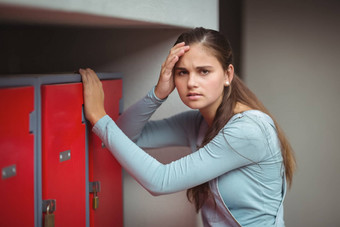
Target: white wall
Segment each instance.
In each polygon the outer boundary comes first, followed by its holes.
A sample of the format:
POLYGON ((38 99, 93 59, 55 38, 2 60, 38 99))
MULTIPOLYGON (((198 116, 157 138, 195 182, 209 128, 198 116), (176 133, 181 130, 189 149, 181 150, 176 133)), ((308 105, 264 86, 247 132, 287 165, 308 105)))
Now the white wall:
POLYGON ((259 97, 274 115, 285 131, 296 153, 298 167, 292 189, 288 193, 285 206, 286 225, 291 227, 300 226, 339 226, 339 220, 340 200, 338 194, 340 190, 339 164, 340 158, 339 137, 340 119, 340 77, 339 68, 340 50, 339 46, 340 34, 340 5, 338 1, 296 1, 292 0, 282 1, 261 0, 257 1, 245 0, 243 40, 243 70, 246 83, 259 97))
POLYGON ((13 20, 19 19, 41 23, 52 22, 50 23, 93 25, 100 26, 113 24, 116 26, 131 26, 135 25, 142 26, 148 26, 148 24, 182 27, 192 27, 197 26, 210 27, 216 29, 218 28, 218 0, 212 0, 207 1, 203 0, 170 0, 109 0, 49 0, 0 0, 0 18, 9 18, 13 20))

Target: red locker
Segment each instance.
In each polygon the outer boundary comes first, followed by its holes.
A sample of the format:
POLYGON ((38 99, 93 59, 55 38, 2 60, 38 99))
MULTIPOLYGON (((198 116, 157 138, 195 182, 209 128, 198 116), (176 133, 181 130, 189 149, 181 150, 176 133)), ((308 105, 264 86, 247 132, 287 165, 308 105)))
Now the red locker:
MULTIPOLYGON (((101 140, 91 132, 89 134, 89 173, 90 182, 100 182, 101 186, 101 191, 97 193, 99 200, 99 204, 97 209, 93 209, 92 203, 93 201, 93 194, 90 194, 90 227, 123 227, 123 215, 122 192, 122 176, 121 167, 109 150, 102 146, 101 140)), ((122 96, 122 80, 108 80, 102 82, 105 95, 105 109, 108 115, 114 120, 118 119, 119 113, 119 102, 122 96)))
POLYGON ((1 108, 0 113, 0 167, 2 171, 2 175, 0 187, 1 200, 0 213, 0 226, 9 226, 13 227, 20 226, 34 226, 34 135, 30 133, 29 125, 30 121, 30 114, 34 109, 34 87, 19 87, 17 88, 8 88, 0 89, 0 104, 1 108))
POLYGON ((82 113, 83 95, 81 83, 74 83, 70 84, 46 85, 41 86, 42 139, 42 200, 56 199, 55 226, 61 226, 83 227, 86 223, 85 188, 86 190, 85 167, 85 125, 82 121, 82 113))

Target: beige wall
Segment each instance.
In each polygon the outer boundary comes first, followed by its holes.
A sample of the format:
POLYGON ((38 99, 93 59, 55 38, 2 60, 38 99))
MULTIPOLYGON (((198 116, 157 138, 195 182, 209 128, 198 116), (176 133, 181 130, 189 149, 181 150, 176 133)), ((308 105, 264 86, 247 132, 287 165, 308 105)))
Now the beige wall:
POLYGON ((291 227, 300 226, 339 226, 339 216, 340 200, 338 194, 340 190, 339 164, 340 158, 339 137, 340 119, 340 77, 339 68, 340 50, 339 46, 340 34, 340 5, 338 1, 279 1, 263 0, 257 1, 245 0, 243 40, 243 70, 246 83, 261 99, 281 124, 295 150, 298 163, 298 167, 292 189, 288 193, 285 205, 286 224, 291 227))

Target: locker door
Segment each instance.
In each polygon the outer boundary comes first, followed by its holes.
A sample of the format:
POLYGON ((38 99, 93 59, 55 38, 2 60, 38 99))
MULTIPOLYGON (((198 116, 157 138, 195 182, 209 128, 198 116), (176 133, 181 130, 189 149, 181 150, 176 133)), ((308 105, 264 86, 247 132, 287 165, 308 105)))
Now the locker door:
MULTIPOLYGON (((99 181, 101 185, 101 191, 97 194, 99 199, 99 207, 95 210, 93 209, 92 204, 90 204, 90 225, 92 227, 109 227, 113 226, 118 227, 123 227, 123 216, 122 193, 122 176, 121 167, 109 150, 102 146, 102 142, 98 137, 91 133, 89 134, 89 174, 90 182, 99 181)), ((119 102, 122 96, 122 80, 108 80, 106 81, 102 81, 105 95, 105 109, 108 115, 114 120, 118 119, 119 113, 119 102)), ((93 194, 90 194, 90 202, 92 203, 93 194)))
POLYGON ((41 90, 42 132, 42 200, 56 199, 55 224, 56 227, 70 226, 75 227, 82 227, 86 225, 85 186, 85 125, 82 118, 82 113, 83 95, 81 83, 74 83, 70 84, 42 85, 41 90))
POLYGON ((2 174, 0 186, 0 196, 1 200, 0 211, 0 226, 9 226, 13 227, 20 226, 34 226, 34 136, 30 131, 29 120, 30 122, 30 114, 34 109, 34 87, 21 87, 19 88, 8 88, 0 89, 0 158, 0 166, 2 174))

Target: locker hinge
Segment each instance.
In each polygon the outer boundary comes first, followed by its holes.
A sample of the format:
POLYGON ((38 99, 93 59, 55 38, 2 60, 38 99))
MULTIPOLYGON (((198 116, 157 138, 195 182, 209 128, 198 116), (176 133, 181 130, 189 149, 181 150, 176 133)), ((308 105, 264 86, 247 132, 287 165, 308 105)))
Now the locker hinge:
POLYGON ((82 123, 85 124, 86 123, 86 119, 85 114, 84 104, 82 104, 82 123))
POLYGON ((31 112, 29 114, 29 132, 30 134, 34 134, 37 122, 36 121, 36 116, 35 111, 31 112))
POLYGON ((56 210, 56 200, 52 200, 54 199, 50 200, 43 200, 42 203, 42 211, 46 213, 47 211, 47 207, 49 207, 49 212, 52 213, 56 210))

